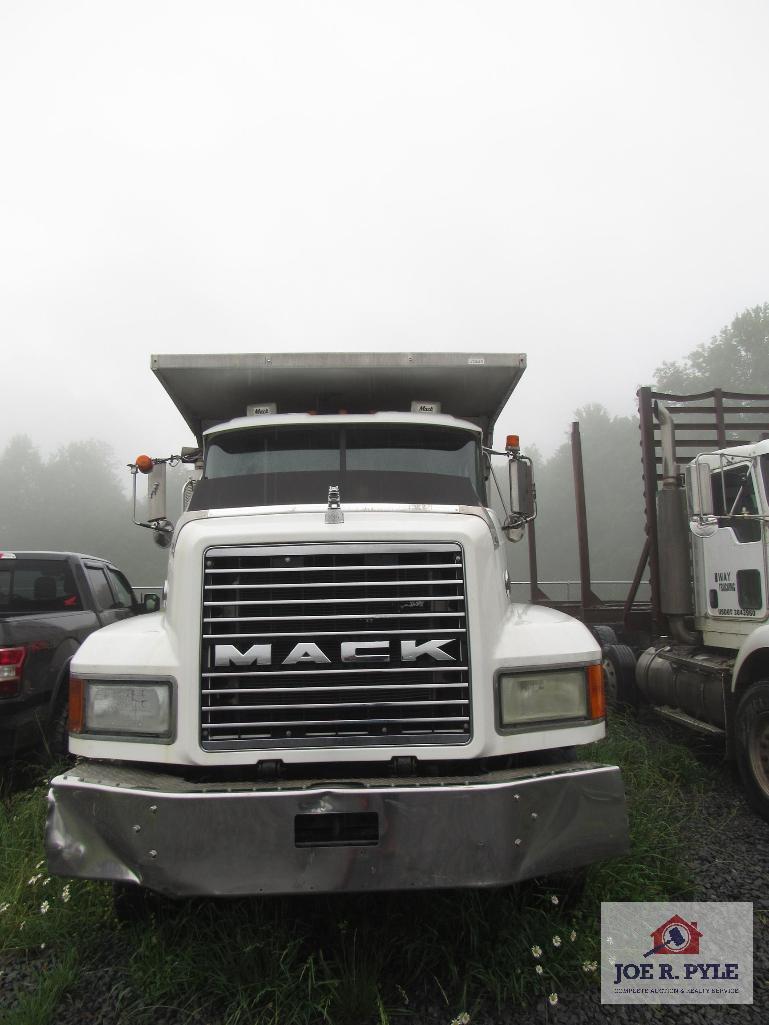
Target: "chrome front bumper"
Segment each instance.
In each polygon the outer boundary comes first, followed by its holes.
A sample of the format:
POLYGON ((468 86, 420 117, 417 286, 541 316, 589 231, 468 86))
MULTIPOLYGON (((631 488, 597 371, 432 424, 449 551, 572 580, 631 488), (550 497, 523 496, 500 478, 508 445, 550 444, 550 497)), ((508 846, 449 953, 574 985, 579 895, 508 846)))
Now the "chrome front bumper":
POLYGON ((499 772, 479 777, 420 777, 358 781, 209 784, 190 784, 173 776, 120 765, 84 762, 51 782, 45 845, 51 874, 136 883, 170 896, 276 894, 500 886, 622 855, 630 848, 622 775, 616 766, 581 763, 499 772))

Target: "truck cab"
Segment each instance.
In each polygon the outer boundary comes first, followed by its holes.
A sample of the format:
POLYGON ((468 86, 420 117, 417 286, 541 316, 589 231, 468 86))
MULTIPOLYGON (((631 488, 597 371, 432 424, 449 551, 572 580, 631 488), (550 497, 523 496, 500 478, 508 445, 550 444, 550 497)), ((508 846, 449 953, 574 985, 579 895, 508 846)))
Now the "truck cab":
POLYGON ((769 616, 766 595, 766 577, 767 565, 764 523, 769 521, 769 503, 767 499, 767 481, 769 477, 769 440, 757 444, 737 446, 699 455, 689 466, 687 482, 692 522, 692 551, 694 572, 695 624, 707 645, 738 650, 747 636, 769 616))
POLYGON ((769 820, 769 617, 767 546, 769 542, 769 454, 767 396, 726 392, 719 389, 690 396, 658 393, 642 387, 639 402, 647 539, 624 611, 624 623, 602 624, 613 628, 603 650, 615 697, 621 704, 648 704, 657 714, 684 727, 722 741, 726 757, 736 763, 748 801, 758 814, 769 820), (635 592, 648 560, 651 601, 648 609, 634 608, 635 592))
MULTIPOLYGON (((579 760, 576 751, 606 734, 600 649, 584 625, 557 611, 511 602, 505 555, 506 537, 520 537, 533 503, 522 494, 528 478, 517 445, 509 444, 502 488, 509 501, 502 519, 490 508, 493 425, 526 366, 522 355, 331 354, 153 357, 153 368, 196 436, 198 479, 188 490, 188 508, 172 527, 157 503, 149 525, 170 543, 166 608, 96 635, 77 653, 70 696, 70 748, 79 765, 51 782, 46 846, 51 872, 143 886, 172 896, 315 892, 502 885, 622 854, 629 844, 624 794, 618 767, 579 760)), ((145 461, 152 501, 163 491, 163 459, 145 461)))

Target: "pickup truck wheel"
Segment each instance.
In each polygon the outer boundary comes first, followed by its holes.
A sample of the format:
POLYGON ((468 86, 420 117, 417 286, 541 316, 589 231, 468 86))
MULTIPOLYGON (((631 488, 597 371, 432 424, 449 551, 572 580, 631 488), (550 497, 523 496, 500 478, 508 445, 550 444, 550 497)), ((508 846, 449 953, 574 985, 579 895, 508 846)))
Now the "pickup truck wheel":
POLYGON ((609 644, 604 647, 602 655, 607 704, 613 708, 629 707, 634 708, 638 706, 638 691, 635 678, 635 672, 636 660, 633 651, 628 646, 620 644, 609 644))
POLYGON ((48 728, 47 741, 48 751, 52 759, 61 760, 70 758, 69 751, 68 710, 68 688, 65 686, 58 698, 48 728))
POLYGON ((739 702, 735 720, 736 754, 738 768, 748 802, 754 811, 769 822, 769 681, 760 681, 752 685, 743 695, 739 702))

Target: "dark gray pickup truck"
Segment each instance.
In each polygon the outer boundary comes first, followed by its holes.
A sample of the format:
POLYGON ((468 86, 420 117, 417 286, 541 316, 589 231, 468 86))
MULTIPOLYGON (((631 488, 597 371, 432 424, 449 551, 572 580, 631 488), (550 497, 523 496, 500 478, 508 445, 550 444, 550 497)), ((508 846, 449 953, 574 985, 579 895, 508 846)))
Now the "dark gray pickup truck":
POLYGON ((56 756, 67 751, 66 723, 69 662, 84 638, 101 627, 142 611, 126 578, 116 567, 101 559, 82 554, 51 552, 0 552, 0 760, 34 747, 43 747, 56 756))

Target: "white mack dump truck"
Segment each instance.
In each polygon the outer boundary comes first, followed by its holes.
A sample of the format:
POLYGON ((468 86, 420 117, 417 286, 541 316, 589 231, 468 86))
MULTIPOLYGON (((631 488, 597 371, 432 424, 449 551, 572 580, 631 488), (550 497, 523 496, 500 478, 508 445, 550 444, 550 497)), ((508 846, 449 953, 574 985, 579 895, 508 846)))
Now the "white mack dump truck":
POLYGON ((509 438, 507 469, 490 473, 493 425, 526 367, 523 355, 251 355, 152 356, 152 368, 196 436, 201 451, 184 455, 203 471, 173 529, 162 504, 164 461, 141 457, 136 466, 150 472, 150 525, 170 541, 167 598, 163 610, 109 627, 87 638, 73 661, 70 691, 70 748, 78 763, 51 783, 45 845, 52 873, 112 881, 125 895, 135 884, 166 895, 243 895, 500 885, 570 869, 624 853, 629 845, 622 779, 618 767, 576 760, 575 749, 605 736, 601 650, 584 625, 560 612, 509 600, 505 534, 518 539, 534 510, 528 462, 509 438), (489 507, 491 489, 506 494, 505 523, 489 507))

